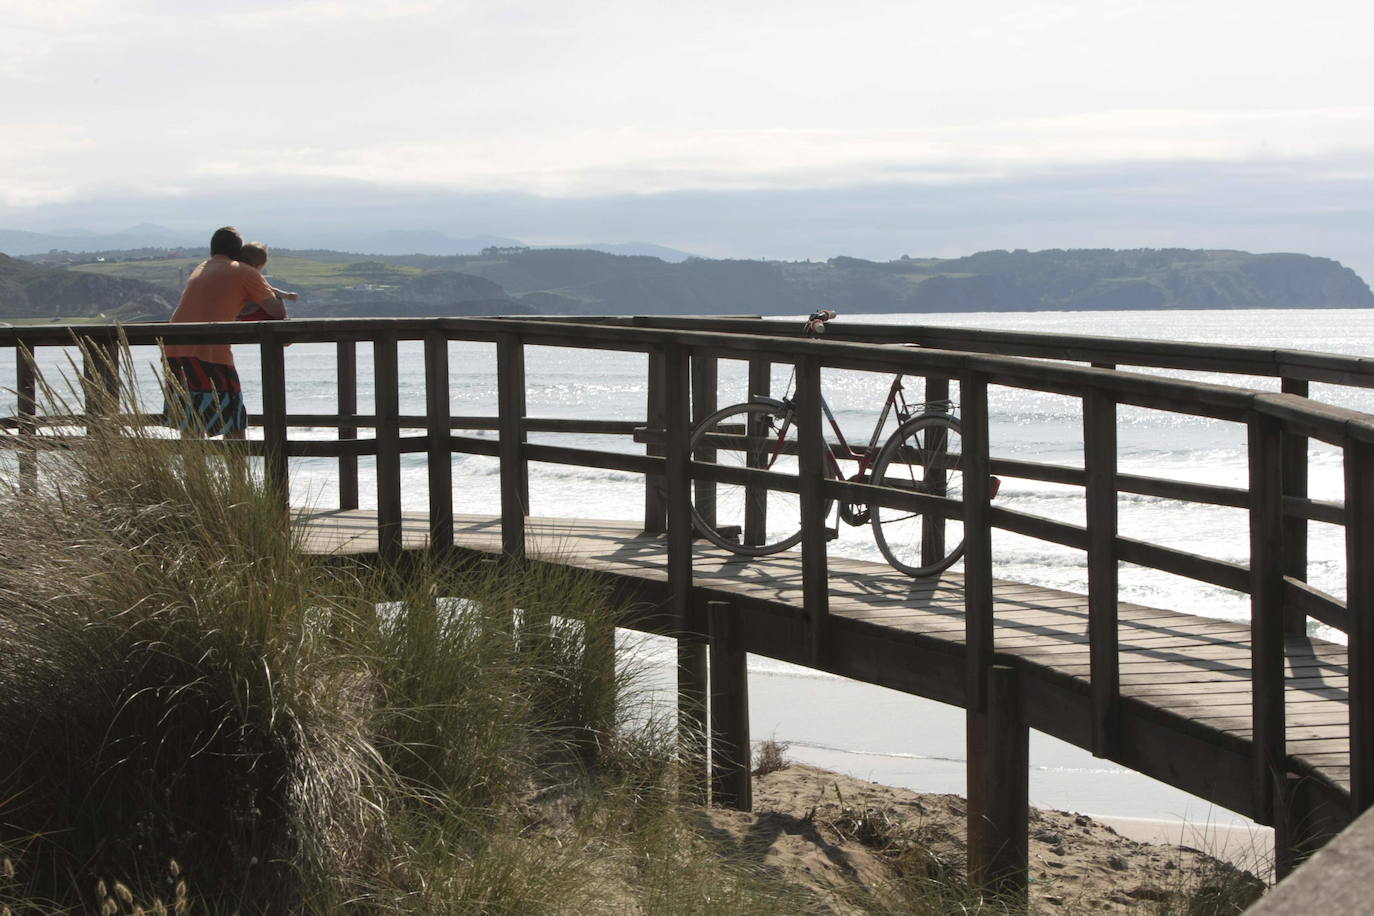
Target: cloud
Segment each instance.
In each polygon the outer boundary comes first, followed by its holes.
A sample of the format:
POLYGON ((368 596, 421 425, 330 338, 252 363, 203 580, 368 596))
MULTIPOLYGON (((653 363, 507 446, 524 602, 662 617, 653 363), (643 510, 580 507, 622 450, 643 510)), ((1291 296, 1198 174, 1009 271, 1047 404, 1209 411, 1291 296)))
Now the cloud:
POLYGON ((1126 111, 904 130, 756 129, 582 131, 546 137, 517 134, 403 141, 370 138, 348 146, 276 146, 200 160, 193 173, 196 178, 254 179, 336 179, 402 186, 422 185, 453 190, 504 190, 559 196, 659 193, 696 190, 823 189, 880 181, 924 186, 1004 179, 1053 169, 1175 162, 1253 163, 1339 157, 1347 179, 1374 175, 1374 137, 1366 135, 1374 107, 1260 112, 1126 111))

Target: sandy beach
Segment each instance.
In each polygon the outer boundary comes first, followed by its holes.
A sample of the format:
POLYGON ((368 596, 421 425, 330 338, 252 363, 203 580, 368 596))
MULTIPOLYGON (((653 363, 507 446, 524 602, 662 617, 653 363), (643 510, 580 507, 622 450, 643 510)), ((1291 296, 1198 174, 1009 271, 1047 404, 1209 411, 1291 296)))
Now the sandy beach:
MULTIPOLYGON (((787 757, 794 762, 896 789, 962 796, 966 793, 964 710, 880 687, 809 671, 763 658, 750 657, 750 726, 754 742, 771 739, 787 746, 787 757)), ((1272 829, 1051 737, 1031 731, 1030 803, 1037 808, 1083 814, 1137 842, 1181 845, 1205 851, 1239 866, 1261 870, 1272 853, 1272 829)), ((645 670, 656 691, 672 694, 673 669, 660 661, 645 670)), ((649 639, 644 646, 659 660, 670 650, 668 642, 649 639)))
MULTIPOLYGON (((880 895, 898 874, 935 878, 959 887, 963 881, 966 805, 960 795, 916 792, 869 782, 803 764, 794 764, 755 778, 753 812, 711 810, 710 823, 739 853, 785 875, 790 882, 809 888, 838 915, 865 911, 854 903, 856 886, 880 895)), ((1070 811, 1033 808, 1030 814, 1029 896, 1031 912, 1139 911, 1171 899, 1253 899, 1262 891, 1262 881, 1189 845, 1145 843, 1117 831, 1113 825, 1070 811)))

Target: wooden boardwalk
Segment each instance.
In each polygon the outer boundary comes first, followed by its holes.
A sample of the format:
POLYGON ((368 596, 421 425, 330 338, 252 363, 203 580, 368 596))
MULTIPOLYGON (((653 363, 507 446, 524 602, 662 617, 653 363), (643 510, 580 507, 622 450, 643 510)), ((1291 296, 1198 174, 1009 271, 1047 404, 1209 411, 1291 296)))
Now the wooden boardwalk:
MULTIPOLYGON (((1250 629, 1247 625, 1126 603, 1119 607, 1120 674, 1123 711, 1122 763, 1233 809, 1246 809, 1252 714, 1250 629), (1167 732, 1173 745, 1191 738, 1217 758, 1210 767, 1178 767, 1178 755, 1152 745, 1167 732)), ((914 580, 876 563, 830 557, 828 642, 860 642, 874 651, 825 653, 817 666, 842 675, 950 702, 962 702, 965 628, 963 576, 948 572, 935 579, 914 580), (910 647, 912 659, 905 673, 875 655, 885 647, 910 647)), ((1082 728, 1089 699, 1088 599, 1084 595, 999 580, 994 583, 995 641, 1000 662, 1014 661, 1024 680, 1028 721, 1035 728, 1088 748, 1091 739, 1082 728)), ((1290 635, 1285 642, 1287 741, 1293 770, 1345 792, 1349 787, 1347 660, 1345 646, 1290 635)), ((744 611, 750 652, 806 663, 801 554, 792 551, 763 558, 742 558, 700 542, 693 548, 693 589, 701 598, 723 599, 744 611), (777 638, 791 628, 793 641, 777 638)), ((574 566, 615 577, 642 601, 657 602, 666 598, 667 562, 664 538, 640 534, 638 526, 627 522, 531 518, 526 525, 527 555, 533 560, 574 566)), ((365 510, 339 510, 301 518, 307 550, 318 553, 371 555, 378 550, 376 513, 365 510)), ((502 544, 500 517, 455 516, 455 547, 499 556, 502 544)), ((427 547, 428 516, 408 512, 402 516, 402 544, 407 550, 427 547)))
MULTIPOLYGON (((607 576, 636 610, 628 625, 678 638, 678 714, 692 735, 710 734, 710 798, 747 808, 748 742, 746 651, 960 706, 967 712, 970 879, 1025 897, 1027 728, 1037 729, 1275 828, 1276 870, 1281 876, 1374 804, 1374 418, 1309 396, 1313 383, 1374 389, 1374 360, 1294 350, 854 323, 814 341, 790 323, 663 316, 589 319, 429 318, 0 329, 0 342, 14 352, 16 411, 0 423, 13 432, 21 488, 39 485, 37 452, 82 426, 70 416, 45 416, 35 348, 66 347, 79 335, 87 411, 121 410, 122 344, 231 343, 255 347, 261 372, 262 435, 237 447, 261 459, 264 478, 287 504, 294 461, 337 461, 338 509, 302 520, 311 549, 369 555, 389 563, 424 547, 578 566, 607 576), (865 372, 881 387, 897 374, 937 403, 957 394, 963 493, 950 498, 827 471, 823 371, 865 372), (965 547, 961 573, 915 582, 883 566, 828 556, 827 517, 835 502, 912 510, 960 523, 965 547), (528 410, 526 356, 547 347, 643 355, 644 411, 615 419, 536 416, 528 410), (1123 472, 1118 433, 1123 409, 1163 410, 1244 436, 1247 472, 1239 487, 1123 472), (795 473, 724 463, 690 442, 697 423, 717 412, 721 363, 747 371, 750 399, 786 394, 797 435, 795 473), (797 494, 801 551, 749 561, 693 542, 693 500, 721 485, 797 494), (1125 495, 1241 510, 1248 516, 1248 557, 1231 562, 1120 534, 1119 505, 1125 495), (532 463, 618 471, 643 477, 645 515, 635 523, 528 519, 532 463), (1082 417, 1082 461, 1042 461, 1007 452, 989 404, 1006 389, 1047 393, 1076 401, 1082 417), (1249 621, 1232 623, 1121 602, 1118 570, 1123 562, 1249 596, 1249 621), (994 529, 1083 552, 1087 596, 995 580, 994 529), (333 344, 335 404, 323 413, 300 413, 300 387, 289 385, 285 346, 296 341, 333 344), (992 500, 993 476, 1081 489, 1082 523, 1052 520, 992 500), (457 455, 498 457, 501 518, 453 517, 457 455), (494 359, 493 396, 471 416, 456 415, 449 350, 456 341, 486 349, 494 359), (1310 443, 1339 451, 1345 483, 1337 499, 1311 497, 1310 443), (423 461, 427 516, 401 512, 419 496, 402 461, 423 461), (1332 595, 1308 582, 1314 563, 1340 569, 1345 587, 1332 595), (375 512, 361 512, 360 466, 375 461, 375 512), (1218 382, 1185 381, 1127 371, 1131 366, 1203 372, 1218 382), (423 408, 410 381, 421 366, 402 362, 401 344, 423 347, 423 408), (1305 638, 1314 620, 1346 635, 1349 648, 1305 638), (1344 549, 1308 537, 1313 523, 1343 529, 1344 549), (1269 377, 1268 388, 1237 387, 1235 378, 1210 372, 1269 377), (777 368, 790 367, 787 393, 770 388, 777 368), (723 794, 719 770, 746 777, 723 794)), ((764 523, 761 500, 743 523, 764 523)))

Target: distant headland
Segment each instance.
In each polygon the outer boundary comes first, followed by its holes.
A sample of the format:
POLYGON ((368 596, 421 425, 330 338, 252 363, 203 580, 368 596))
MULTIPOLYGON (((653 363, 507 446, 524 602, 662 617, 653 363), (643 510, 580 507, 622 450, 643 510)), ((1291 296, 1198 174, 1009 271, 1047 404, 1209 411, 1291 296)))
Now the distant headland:
MULTIPOLYGON (((588 249, 552 249, 500 244, 466 256, 403 255, 274 249, 268 271, 279 285, 304 293, 293 314, 300 317, 505 314, 792 314, 823 306, 868 313, 1054 310, 1321 308, 1374 307, 1374 293, 1361 277, 1335 260, 1301 254, 1181 249, 1113 249, 992 250, 952 259, 906 257, 884 262, 839 256, 823 261, 672 259, 588 249)), ((95 252, 52 251, 19 259, 0 255, 0 318, 26 319, 100 317, 156 321, 169 315, 185 276, 205 254, 197 249, 144 248, 95 252)))

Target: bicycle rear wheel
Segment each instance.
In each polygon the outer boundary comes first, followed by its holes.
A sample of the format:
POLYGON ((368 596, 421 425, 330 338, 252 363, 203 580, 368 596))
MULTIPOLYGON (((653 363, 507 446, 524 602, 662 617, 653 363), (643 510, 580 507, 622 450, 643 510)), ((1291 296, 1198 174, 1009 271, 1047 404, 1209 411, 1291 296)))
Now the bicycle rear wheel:
MULTIPOLYGON (((960 426, 955 418, 941 414, 925 414, 907 421, 885 442, 873 467, 872 482, 894 489, 963 501, 963 450, 960 426)), ((930 576, 947 569, 963 555, 963 516, 956 511, 952 516, 939 511, 940 505, 933 505, 928 509, 871 506, 874 539, 883 555, 893 567, 913 577, 930 576)))
MULTIPOLYGON (((785 550, 799 543, 801 536, 800 497, 796 494, 752 485, 697 480, 693 485, 692 520, 698 532, 712 543, 741 555, 760 556, 785 550)), ((789 409, 763 402, 728 406, 702 420, 693 430, 690 440, 693 460, 731 468, 752 468, 796 475, 798 468, 797 429, 789 409)))

